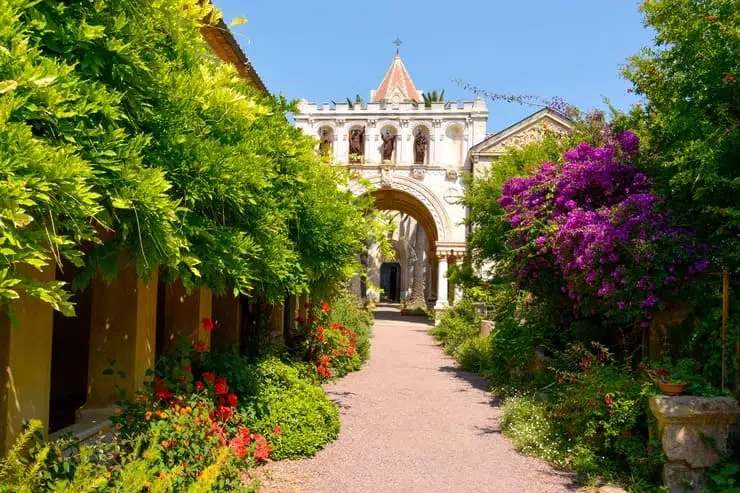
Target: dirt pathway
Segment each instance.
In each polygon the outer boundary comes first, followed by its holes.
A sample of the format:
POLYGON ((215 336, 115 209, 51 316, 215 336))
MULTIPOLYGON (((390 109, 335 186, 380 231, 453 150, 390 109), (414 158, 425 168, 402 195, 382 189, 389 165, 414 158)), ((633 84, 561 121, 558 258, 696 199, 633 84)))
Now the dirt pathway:
POLYGON ((454 361, 446 357, 427 333, 429 326, 416 317, 401 317, 395 309, 382 306, 376 313, 371 359, 362 370, 326 387, 328 395, 341 406, 342 430, 339 439, 310 460, 277 462, 264 469, 263 491, 267 493, 361 493, 524 492, 564 492, 578 489, 565 474, 555 471, 544 462, 519 455, 501 434, 498 424, 499 412, 483 380, 456 368, 454 361))

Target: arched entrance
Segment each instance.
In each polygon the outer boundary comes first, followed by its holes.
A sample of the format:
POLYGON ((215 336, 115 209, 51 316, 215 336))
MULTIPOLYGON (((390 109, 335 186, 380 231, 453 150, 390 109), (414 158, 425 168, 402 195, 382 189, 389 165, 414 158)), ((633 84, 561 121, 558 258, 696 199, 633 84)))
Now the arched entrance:
POLYGON ((368 255, 369 261, 366 265, 368 277, 373 284, 380 288, 380 293, 375 293, 382 301, 395 302, 405 301, 408 306, 422 307, 437 300, 437 267, 435 253, 435 247, 439 238, 438 222, 427 206, 418 198, 405 191, 387 187, 371 191, 377 210, 398 212, 394 217, 396 227, 391 239, 396 251, 396 259, 381 258, 380 254, 371 247, 368 255))

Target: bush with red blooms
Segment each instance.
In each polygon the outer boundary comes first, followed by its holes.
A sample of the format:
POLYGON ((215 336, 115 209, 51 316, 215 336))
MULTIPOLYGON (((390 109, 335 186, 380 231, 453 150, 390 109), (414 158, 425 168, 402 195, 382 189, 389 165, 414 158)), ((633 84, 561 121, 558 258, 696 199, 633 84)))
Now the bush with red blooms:
MULTIPOLYGON (((233 401, 214 404, 214 394, 209 390, 199 394, 180 395, 167 388, 171 396, 166 398, 141 394, 136 401, 123 407, 123 412, 111 419, 124 437, 144 437, 149 447, 155 447, 159 454, 159 460, 155 467, 160 475, 170 474, 174 469, 179 470, 174 480, 173 491, 184 489, 208 467, 214 464, 222 451, 227 450, 228 459, 219 468, 216 491, 243 491, 252 481, 246 471, 270 459, 271 445, 263 435, 254 432, 233 413, 233 401)), ((165 387, 160 383, 160 394, 165 387)))
MULTIPOLYGON (((240 396, 230 388, 226 377, 207 370, 211 352, 201 347, 207 344, 201 334, 210 332, 214 326, 211 319, 202 319, 202 327, 193 330, 194 337, 193 341, 180 340, 173 353, 160 358, 155 369, 154 378, 137 397, 135 401, 122 403, 123 412, 115 418, 119 430, 125 435, 152 433, 152 425, 173 416, 195 416, 195 422, 201 424, 209 437, 215 437, 221 446, 228 445, 237 459, 250 458, 257 462, 264 462, 270 457, 271 446, 263 435, 250 433, 246 423, 235 410, 240 405, 240 396)), ((188 443, 192 446, 199 445, 191 439, 177 441, 168 436, 162 443, 188 443)), ((175 431, 179 432, 186 425, 180 422, 175 431)))
POLYGON ((306 343, 308 347, 307 352, 311 361, 315 363, 318 376, 322 380, 326 380, 341 377, 352 371, 358 370, 362 364, 362 360, 357 350, 358 334, 332 318, 332 308, 328 302, 323 301, 318 309, 313 309, 308 303, 306 307, 309 312, 306 320, 299 318, 297 322, 305 324, 304 330, 308 335, 306 343))

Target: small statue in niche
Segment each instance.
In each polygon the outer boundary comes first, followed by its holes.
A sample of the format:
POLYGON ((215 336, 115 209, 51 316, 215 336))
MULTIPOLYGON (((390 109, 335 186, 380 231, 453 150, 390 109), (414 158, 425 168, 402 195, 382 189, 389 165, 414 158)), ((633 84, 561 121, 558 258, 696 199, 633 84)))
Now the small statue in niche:
POLYGON ((330 154, 332 147, 332 138, 331 133, 327 130, 323 128, 319 146, 319 151, 321 155, 325 155, 330 154))
POLYGON ((381 134, 382 142, 383 140, 382 149, 382 161, 391 161, 396 141, 396 135, 386 128, 385 133, 381 134))
POLYGON ((429 140, 428 138, 420 128, 415 136, 414 143, 414 164, 424 164, 429 140))
POLYGON ((350 138, 349 152, 350 156, 350 163, 360 163, 364 154, 364 143, 365 129, 363 128, 361 129, 353 129, 350 138))

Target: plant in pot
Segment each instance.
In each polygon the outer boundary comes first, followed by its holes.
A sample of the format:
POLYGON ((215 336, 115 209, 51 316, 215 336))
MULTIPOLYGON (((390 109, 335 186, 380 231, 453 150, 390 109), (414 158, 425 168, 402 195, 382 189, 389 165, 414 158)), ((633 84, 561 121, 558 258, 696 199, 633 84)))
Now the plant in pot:
POLYGON ((682 376, 673 370, 670 360, 665 360, 653 368, 646 368, 646 372, 650 378, 659 388, 664 395, 671 396, 676 396, 681 395, 686 389, 689 383, 682 379, 682 376))

